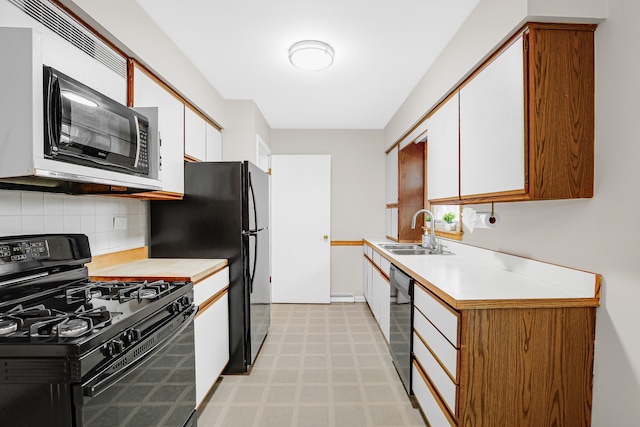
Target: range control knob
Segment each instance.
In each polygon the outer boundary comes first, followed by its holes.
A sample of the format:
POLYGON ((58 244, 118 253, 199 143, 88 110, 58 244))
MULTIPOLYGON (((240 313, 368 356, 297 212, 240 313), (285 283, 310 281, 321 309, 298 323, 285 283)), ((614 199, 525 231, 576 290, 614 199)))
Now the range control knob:
POLYGON ((124 349, 124 345, 122 341, 116 339, 105 344, 103 348, 102 349, 102 353, 106 356, 112 356, 121 353, 124 349))
POLYGON ((174 301, 169 307, 169 311, 173 314, 178 313, 181 311, 181 305, 178 301, 174 301))
POLYGON ((124 343, 120 340, 116 340, 118 339, 112 341, 112 343, 114 348, 115 354, 117 354, 121 353, 124 349, 124 343))
POLYGON ((121 338, 125 345, 128 345, 140 339, 140 333, 138 330, 134 329, 130 329, 126 331, 121 335, 121 338))

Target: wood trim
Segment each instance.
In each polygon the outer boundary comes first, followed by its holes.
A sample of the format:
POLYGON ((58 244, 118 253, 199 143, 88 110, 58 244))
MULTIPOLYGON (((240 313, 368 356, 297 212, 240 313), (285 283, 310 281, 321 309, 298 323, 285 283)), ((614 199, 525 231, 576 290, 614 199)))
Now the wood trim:
POLYGON ((205 312, 208 308, 224 297, 224 295, 228 294, 229 286, 230 285, 226 285, 225 287, 199 305, 198 311, 195 316, 196 318, 201 314, 205 312))
POLYGON ((357 240, 353 241, 345 240, 331 240, 331 246, 362 246, 363 244, 363 240, 357 240))
POLYGON ((91 270, 97 270, 119 264, 123 264, 121 263, 136 261, 148 258, 148 246, 141 247, 117 252, 115 252, 92 257, 92 261, 85 265, 91 270))
POLYGON ((399 148, 399 141, 397 141, 385 151, 385 155, 386 155, 397 147, 399 148))
POLYGON ((135 105, 133 103, 134 97, 134 73, 135 65, 133 59, 127 57, 127 106, 131 108, 135 105))
POLYGON ((210 272, 205 276, 197 279, 198 280, 194 280, 194 286, 212 276, 229 267, 229 263, 225 261, 224 263, 217 268, 210 272))
POLYGON ((150 192, 136 193, 128 194, 127 197, 130 198, 135 198, 145 200, 182 200, 185 194, 180 193, 165 191, 160 191, 150 192))
POLYGON ((399 203, 395 202, 397 203, 394 203, 386 204, 386 208, 397 208, 399 207, 399 203))

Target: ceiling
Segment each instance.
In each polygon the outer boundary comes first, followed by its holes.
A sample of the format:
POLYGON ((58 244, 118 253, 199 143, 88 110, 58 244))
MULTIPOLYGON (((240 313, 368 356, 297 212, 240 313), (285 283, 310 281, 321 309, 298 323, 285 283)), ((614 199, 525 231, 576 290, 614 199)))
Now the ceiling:
POLYGON ((270 126, 275 129, 381 129, 385 126, 474 7, 479 0, 237 0, 136 0, 140 4, 220 93, 227 100, 254 100, 270 126), (302 71, 292 66, 288 59, 288 49, 295 42, 308 39, 321 40, 331 45, 336 50, 333 66, 321 71, 302 71))

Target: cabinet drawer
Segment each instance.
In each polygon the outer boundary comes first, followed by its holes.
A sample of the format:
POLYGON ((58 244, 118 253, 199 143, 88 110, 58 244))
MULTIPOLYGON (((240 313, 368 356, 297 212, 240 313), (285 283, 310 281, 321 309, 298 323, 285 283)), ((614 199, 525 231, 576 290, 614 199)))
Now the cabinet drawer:
POLYGON ((194 284, 194 301, 195 305, 199 306, 205 302, 205 301, 213 296, 229 284, 229 270, 227 266, 225 268, 214 274, 194 284))
POLYGON ((377 251, 373 251, 372 259, 376 266, 381 267, 381 261, 382 257, 377 251))
POLYGON ((422 366, 440 395, 448 407, 450 412, 455 414, 457 390, 457 386, 452 380, 433 355, 415 332, 413 335, 413 350, 416 358, 422 366))
POLYGON ((390 273, 390 269, 391 263, 386 258, 382 257, 381 258, 379 267, 388 277, 390 273))
POLYGON ((431 427, 455 427, 455 422, 449 418, 449 417, 438 403, 438 399, 433 393, 417 362, 414 360, 412 368, 412 379, 413 377, 412 388, 415 396, 431 427))
POLYGON ((414 300, 414 304, 429 320, 455 347, 459 347, 458 338, 458 314, 439 300, 416 282, 415 287, 414 300))
POLYGON ((445 367, 453 378, 457 378, 457 361, 458 351, 434 326, 430 321, 426 319, 420 311, 414 309, 414 329, 423 339, 437 358, 445 367))

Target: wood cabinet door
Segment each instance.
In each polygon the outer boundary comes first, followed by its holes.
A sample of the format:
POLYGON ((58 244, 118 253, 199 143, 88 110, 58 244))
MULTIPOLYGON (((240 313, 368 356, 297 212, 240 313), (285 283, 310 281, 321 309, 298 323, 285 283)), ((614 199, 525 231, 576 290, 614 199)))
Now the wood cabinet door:
POLYGON ((429 200, 455 200, 459 198, 459 166, 458 162, 459 152, 459 101, 458 93, 456 93, 448 100, 428 119, 427 148, 427 196, 429 200))
POLYGON ((465 85, 460 90, 460 197, 497 193, 525 191, 525 174, 526 170, 525 153, 524 68, 523 37, 519 37, 465 85))

